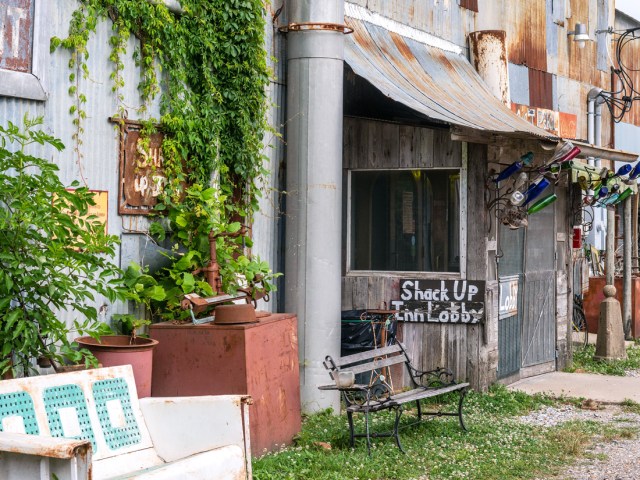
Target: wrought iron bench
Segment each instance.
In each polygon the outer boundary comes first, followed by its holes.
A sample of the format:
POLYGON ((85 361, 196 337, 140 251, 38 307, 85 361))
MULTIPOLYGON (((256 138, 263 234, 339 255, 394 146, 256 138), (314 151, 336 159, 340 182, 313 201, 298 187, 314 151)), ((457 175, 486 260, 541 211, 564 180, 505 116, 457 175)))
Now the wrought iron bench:
POLYGON ((349 426, 351 447, 354 447, 355 438, 366 438, 368 454, 370 453, 371 437, 394 437, 398 448, 404 453, 398 431, 404 404, 416 403, 418 420, 410 425, 419 423, 424 415, 431 416, 457 416, 462 429, 466 431, 462 414, 463 402, 470 383, 455 383, 452 372, 441 368, 425 372, 417 370, 412 364, 403 345, 399 342, 393 345, 339 358, 337 361, 328 355, 323 363, 335 384, 319 386, 320 390, 339 390, 345 403, 349 426), (459 398, 457 412, 429 411, 422 411, 421 401, 455 391, 459 392, 459 398), (409 374, 412 385, 411 389, 395 392, 387 379, 390 366, 404 364, 409 374), (395 420, 392 432, 371 432, 369 414, 384 410, 395 410, 395 420), (355 433, 353 417, 354 412, 364 414, 365 422, 365 433, 355 433), (368 383, 355 383, 356 378, 362 378, 363 374, 369 376, 368 383))
POLYGON ((248 426, 248 405, 250 397, 238 395, 138 399, 131 366, 123 366, 0 381, 0 478, 8 480, 52 480, 123 479, 128 478, 160 480, 182 478, 251 479, 251 461, 248 426))

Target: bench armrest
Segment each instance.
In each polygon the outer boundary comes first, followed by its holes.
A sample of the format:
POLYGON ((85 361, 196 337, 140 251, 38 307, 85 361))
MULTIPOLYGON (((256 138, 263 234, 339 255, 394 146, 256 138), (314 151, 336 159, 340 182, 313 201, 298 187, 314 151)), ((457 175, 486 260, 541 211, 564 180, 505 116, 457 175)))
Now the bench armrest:
POLYGON ((78 480, 88 480, 91 476, 92 452, 91 442, 84 440, 68 439, 18 433, 0 432, 0 477, 4 480, 23 480, 27 478, 72 478, 78 480))
POLYGON ((198 453, 229 445, 236 445, 241 448, 250 467, 249 419, 248 408, 251 398, 243 395, 222 395, 216 396, 178 397, 158 398, 152 397, 140 399, 140 406, 156 452, 166 463, 198 453))
POLYGON ((323 390, 327 390, 350 391, 365 391, 369 390, 369 386, 364 384, 355 384, 349 387, 340 387, 335 384, 329 384, 325 385, 318 386, 318 389, 323 390))
POLYGON ((385 383, 377 383, 373 385, 359 384, 355 384, 349 387, 340 387, 334 384, 322 385, 317 388, 321 390, 335 390, 340 391, 345 402, 347 407, 354 405, 369 406, 373 403, 383 403, 388 401, 393 393, 389 385, 385 383))
POLYGON ((91 443, 87 440, 81 440, 49 437, 45 436, 14 433, 0 432, 0 452, 7 452, 44 457, 63 459, 71 459, 75 457, 90 457, 91 447, 91 443))

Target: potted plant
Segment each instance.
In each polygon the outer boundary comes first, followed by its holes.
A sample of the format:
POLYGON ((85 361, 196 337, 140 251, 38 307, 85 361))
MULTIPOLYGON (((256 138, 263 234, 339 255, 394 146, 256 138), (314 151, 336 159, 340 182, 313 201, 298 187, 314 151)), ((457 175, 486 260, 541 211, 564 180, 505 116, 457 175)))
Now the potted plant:
POLYGON ((33 367, 33 359, 39 359, 43 364, 50 361, 55 370, 67 363, 95 364, 95 360, 86 349, 77 349, 70 339, 79 334, 96 338, 109 329, 99 320, 95 305, 98 296, 105 296, 111 303, 123 295, 120 269, 112 263, 118 238, 107 234, 105 225, 88 211, 95 204, 92 192, 75 182, 68 186, 59 181, 57 165, 33 153, 49 150, 61 151, 65 147, 60 141, 38 129, 43 118, 31 119, 25 116, 23 129, 9 122, 7 127, 0 128, 0 374, 28 374, 33 367), (60 318, 63 310, 79 317, 66 321, 60 318))
POLYGON ((123 282, 126 288, 124 297, 143 309, 141 314, 145 319, 131 313, 123 314, 113 314, 112 323, 118 332, 117 334, 104 334, 97 336, 86 336, 75 339, 78 344, 92 353, 103 366, 132 365, 139 398, 151 396, 151 387, 153 356, 153 351, 158 341, 139 334, 139 330, 151 322, 145 317, 151 312, 151 301, 161 301, 165 299, 165 294, 164 290, 153 277, 144 272, 139 265, 131 264, 124 273, 123 282))

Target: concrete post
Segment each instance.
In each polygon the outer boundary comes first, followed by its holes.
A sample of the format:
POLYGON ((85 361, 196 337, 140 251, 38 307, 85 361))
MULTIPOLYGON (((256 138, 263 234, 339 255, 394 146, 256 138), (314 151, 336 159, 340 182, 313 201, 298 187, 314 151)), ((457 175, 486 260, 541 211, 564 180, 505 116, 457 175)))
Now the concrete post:
POLYGON ((619 302, 615 298, 616 290, 613 285, 605 285, 604 290, 605 297, 600 306, 600 312, 596 350, 594 359, 599 360, 610 360, 623 359, 627 357, 625 347, 624 335, 622 327, 622 319, 619 302))
POLYGON ((288 23, 307 23, 307 28, 289 31, 287 39, 288 66, 287 87, 287 166, 285 285, 286 292, 285 309, 298 315, 299 352, 302 408, 307 412, 332 407, 337 411, 339 407, 338 393, 318 390, 317 386, 331 381, 322 363, 327 354, 338 358, 340 351, 341 265, 342 140, 344 35, 341 31, 321 30, 309 24, 344 24, 344 2, 340 0, 287 0, 288 23))

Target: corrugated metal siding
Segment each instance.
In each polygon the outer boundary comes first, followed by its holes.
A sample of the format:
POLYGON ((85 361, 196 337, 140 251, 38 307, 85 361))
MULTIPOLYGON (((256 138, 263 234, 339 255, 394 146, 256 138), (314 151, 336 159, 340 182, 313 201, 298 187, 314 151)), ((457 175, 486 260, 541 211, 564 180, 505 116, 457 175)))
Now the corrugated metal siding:
POLYGON ((478 12, 478 0, 459 0, 459 5, 462 7, 466 8, 475 12, 478 12))
MULTIPOLYGON (((634 40, 634 41, 627 43, 622 52, 622 56, 621 58, 626 71, 630 76, 635 89, 640 90, 640 72, 638 69, 638 59, 640 59, 640 40, 634 40)), ((629 113, 628 111, 624 118, 624 122, 640 126, 640 102, 635 101, 629 113)), ((619 83, 616 83, 614 90, 619 90, 619 83)))
MULTIPOLYGON (((88 79, 80 79, 80 91, 86 94, 87 102, 82 108, 86 111, 87 119, 83 122, 84 132, 81 136, 82 142, 80 149, 82 156, 80 160, 74 150, 72 115, 68 113, 75 100, 68 93, 70 71, 68 67, 69 53, 60 49, 49 56, 46 89, 49 95, 47 102, 36 102, 0 96, 0 122, 5 125, 8 120, 21 125, 24 114, 44 117, 44 130, 61 139, 66 147, 61 153, 40 148, 36 153, 52 159, 60 168, 60 177, 66 185, 76 180, 92 189, 109 191, 108 224, 109 233, 120 236, 125 230, 123 223, 130 223, 130 219, 121 219, 117 213, 119 150, 117 134, 108 118, 116 113, 117 107, 109 76, 112 71, 112 65, 108 58, 110 51, 111 21, 99 23, 96 33, 89 41, 88 48, 90 55, 88 63, 90 75, 88 79)), ((67 35, 72 13, 78 6, 77 0, 56 1, 47 20, 51 34, 62 38, 67 35)), ((124 57, 126 85, 124 92, 126 105, 130 106, 129 118, 136 119, 135 109, 140 103, 137 87, 138 69, 130 55, 124 57)), ((124 310, 122 305, 112 305, 105 299, 98 298, 95 303, 96 307, 107 305, 106 315, 101 319, 108 320, 113 312, 124 310)), ((159 108, 157 100, 150 108, 149 115, 159 117, 159 108)), ((136 42, 133 38, 129 41, 128 52, 134 52, 136 42)), ((72 314, 63 314, 65 321, 70 322, 76 317, 72 314)), ((48 43, 44 48, 48 52, 48 43)), ((120 258, 117 252, 116 261, 120 258)))
POLYGON ((543 71, 547 71, 546 38, 546 0, 516 0, 505 5, 507 11, 505 17, 510 22, 507 28, 507 32, 509 61, 516 64, 526 65, 531 68, 543 71))
POLYGON ((403 104, 434 119, 461 126, 485 131, 541 136, 545 137, 550 135, 516 116, 492 94, 479 76, 463 56, 421 43, 389 31, 385 28, 352 18, 347 18, 346 23, 354 29, 354 33, 348 36, 345 43, 345 60, 358 75, 368 80, 386 95, 403 104))
MULTIPOLYGON (((254 217, 252 233, 254 242, 253 254, 268 262, 273 271, 282 271, 283 267, 282 243, 280 236, 282 232, 283 215, 282 194, 284 187, 285 132, 286 116, 286 44, 285 35, 277 31, 277 25, 286 24, 286 11, 281 9, 281 15, 273 22, 274 16, 285 0, 277 0, 267 7, 265 31, 265 45, 267 52, 268 64, 272 71, 272 78, 267 91, 270 107, 267 113, 269 123, 275 132, 267 132, 264 141, 265 167, 271 172, 262 185, 262 197, 259 202, 259 210, 254 217)), ((283 300, 283 288, 279 288, 268 303, 261 302, 260 308, 264 310, 277 311, 283 300)))
MULTIPOLYGON (((607 35, 600 34, 595 37, 597 53, 597 68, 604 71, 609 71, 608 49, 610 48, 610 37, 607 35)), ((609 22, 609 6, 610 0, 598 0, 597 23, 597 30, 606 30, 611 25, 609 22)))
POLYGON ((528 71, 530 95, 528 106, 531 106, 548 109, 553 109, 553 77, 550 73, 529 68, 528 71))
POLYGON ((508 63, 509 75, 509 82, 511 101, 525 106, 529 100, 529 77, 528 68, 524 66, 508 63))
POLYGON ((435 35, 466 48, 468 33, 475 30, 475 12, 466 8, 461 8, 457 0, 352 0, 345 2, 365 7, 371 11, 404 24, 435 35))

